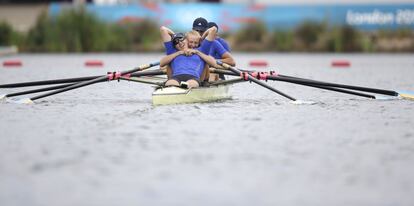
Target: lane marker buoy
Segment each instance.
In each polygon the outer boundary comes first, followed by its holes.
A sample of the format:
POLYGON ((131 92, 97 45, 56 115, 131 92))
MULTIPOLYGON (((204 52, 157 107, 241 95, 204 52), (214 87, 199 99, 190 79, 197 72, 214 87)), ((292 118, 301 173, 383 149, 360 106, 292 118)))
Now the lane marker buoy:
POLYGON ((19 60, 6 60, 3 62, 3 66, 6 67, 18 67, 22 66, 22 62, 19 60))
POLYGON ((268 66, 268 65, 267 61, 263 60, 253 60, 249 62, 250 67, 251 66, 258 67, 264 67, 268 66))
POLYGON ((99 60, 89 60, 85 61, 85 66, 90 67, 102 67, 103 65, 103 61, 99 60))
POLYGON ((351 65, 349 61, 345 60, 335 60, 331 62, 331 66, 334 67, 350 67, 351 65))

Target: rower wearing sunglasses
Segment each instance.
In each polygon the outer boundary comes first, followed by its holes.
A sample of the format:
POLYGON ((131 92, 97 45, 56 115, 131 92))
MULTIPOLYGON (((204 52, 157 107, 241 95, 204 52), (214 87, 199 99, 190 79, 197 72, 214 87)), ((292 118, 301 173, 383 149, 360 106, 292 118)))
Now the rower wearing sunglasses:
POLYGON ((208 70, 208 65, 217 66, 216 62, 213 57, 209 56, 208 55, 214 40, 217 29, 216 26, 206 30, 206 37, 198 48, 189 48, 187 38, 194 36, 201 37, 197 32, 191 31, 184 35, 183 33, 175 33, 167 27, 162 26, 160 30, 166 51, 167 56, 163 57, 160 62, 161 67, 168 65, 171 67, 171 74, 164 86, 181 86, 183 81, 189 88, 198 87, 207 74, 208 70))

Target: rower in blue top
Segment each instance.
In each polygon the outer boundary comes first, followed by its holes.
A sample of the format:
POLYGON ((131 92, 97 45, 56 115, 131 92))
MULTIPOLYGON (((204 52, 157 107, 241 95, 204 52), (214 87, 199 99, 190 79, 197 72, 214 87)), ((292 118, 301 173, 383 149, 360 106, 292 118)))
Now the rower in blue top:
MULTIPOLYGON (((217 41, 221 44, 226 51, 230 53, 231 51, 231 50, 228 43, 227 42, 227 41, 222 38, 218 36, 219 27, 218 26, 215 22, 208 22, 207 26, 209 27, 207 28, 210 28, 214 26, 217 28, 217 31, 215 39, 217 41)), ((218 56, 216 57, 220 58, 220 56, 218 56)), ((217 54, 213 54, 215 55, 217 54)), ((216 56, 214 56, 212 56, 214 57, 216 56)))
POLYGON ((160 64, 161 67, 168 65, 171 67, 171 73, 165 85, 168 86, 180 86, 182 81, 190 88, 197 87, 200 85, 200 81, 205 79, 206 71, 208 71, 208 64, 215 67, 218 66, 213 58, 208 55, 214 40, 217 29, 215 26, 205 31, 206 37, 199 48, 189 48, 188 37, 193 36, 200 38, 199 33, 192 31, 185 35, 181 33, 175 34, 173 31, 166 27, 162 26, 160 30, 166 51, 167 56, 161 59, 160 64))
MULTIPOLYGON (((222 38, 218 36, 218 25, 214 22, 208 22, 207 26, 208 28, 215 27, 217 28, 217 32, 215 36, 215 42, 210 50, 209 55, 214 57, 215 59, 228 64, 231 66, 235 66, 236 64, 234 59, 231 54, 231 50, 228 43, 222 38)), ((213 81, 218 79, 218 77, 223 80, 225 79, 224 74, 217 75, 210 75, 213 81)))
MULTIPOLYGON (((229 46, 227 42, 223 39, 219 37, 218 38, 217 32, 214 38, 215 39, 213 43, 209 52, 209 55, 213 57, 217 60, 219 60, 232 66, 235 66, 235 62, 230 52, 231 51, 229 46)), ((206 36, 208 34, 204 32, 209 28, 216 27, 218 31, 218 26, 216 23, 212 22, 207 22, 207 20, 201 17, 198 18, 193 21, 193 31, 197 31, 201 36, 201 39, 197 41, 197 39, 189 39, 189 47, 191 48, 197 48, 206 36)), ((210 74, 209 77, 209 81, 215 81, 219 79, 225 79, 223 74, 219 75, 215 74, 210 74)))

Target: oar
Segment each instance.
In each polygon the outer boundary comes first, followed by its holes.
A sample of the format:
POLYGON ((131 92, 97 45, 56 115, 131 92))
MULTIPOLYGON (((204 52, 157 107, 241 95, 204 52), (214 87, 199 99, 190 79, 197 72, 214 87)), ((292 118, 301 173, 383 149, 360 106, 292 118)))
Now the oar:
MULTIPOLYGON (((367 94, 351 91, 342 89, 329 87, 313 85, 309 84, 301 83, 294 83, 296 84, 300 84, 300 85, 312 87, 322 89, 343 93, 355 95, 363 97, 375 99, 375 96, 367 94)), ((210 72, 215 73, 229 75, 238 76, 232 72, 225 70, 213 68, 210 68, 210 72)), ((279 81, 283 81, 281 80, 276 80, 279 81)))
POLYGON ((30 90, 19 92, 12 93, 6 94, 4 94, 0 95, 0 99, 6 98, 7 97, 11 97, 18 96, 22 95, 35 93, 47 91, 58 89, 64 88, 73 85, 77 83, 70 83, 68 84, 61 85, 55 86, 42 88, 30 90))
POLYGON ((86 81, 100 77, 101 76, 88 76, 86 77, 71 78, 61 79, 49 80, 37 81, 25 82, 17 83, 13 83, 0 85, 0 88, 14 88, 21 87, 38 86, 54 84, 71 83, 75 82, 86 81))
MULTIPOLYGON (((361 91, 378 94, 396 97, 401 97, 401 98, 414 100, 414 93, 412 93, 405 91, 397 91, 381 89, 366 87, 357 86, 341 84, 332 83, 312 80, 305 79, 301 78, 293 77, 282 75, 269 75, 267 79, 271 80, 275 80, 288 82, 302 84, 310 85, 314 86, 318 86, 326 88, 330 87, 333 88, 340 88, 353 90, 357 91, 361 91)), ((374 95, 374 99, 382 99, 381 97, 375 96, 374 95)))
MULTIPOLYGON (((323 89, 328 90, 344 93, 365 97, 375 99, 385 99, 382 97, 376 96, 357 92, 341 89, 339 88, 343 88, 358 91, 362 91, 379 94, 391 96, 404 98, 405 99, 409 99, 414 100, 414 93, 407 91, 396 91, 380 89, 364 87, 348 85, 332 83, 319 81, 308 79, 277 74, 278 75, 266 75, 265 79, 270 80, 282 81, 292 83, 323 89)), ((229 72, 224 70, 216 69, 213 71, 223 73, 229 75, 233 75, 229 72)), ((253 72, 248 70, 244 70, 250 73, 254 76, 253 72)))
POLYGON ((238 78, 230 79, 226 80, 222 80, 209 83, 211 84, 209 85, 215 86, 222 85, 233 84, 243 82, 247 82, 243 79, 245 78, 240 77, 238 78))
MULTIPOLYGON (((398 91, 388 90, 382 89, 357 86, 342 84, 333 83, 315 80, 291 76, 278 74, 277 76, 279 77, 286 78, 295 79, 302 82, 308 82, 313 85, 324 86, 341 88, 354 90, 357 91, 362 91, 366 92, 373 93, 390 96, 398 97, 406 99, 414 100, 414 92, 410 91, 398 91)), ((375 96, 375 99, 383 99, 383 97, 381 97, 375 96)), ((251 70, 247 70, 245 71, 249 71, 251 70)))
POLYGON ((121 77, 118 79, 123 80, 135 82, 147 84, 150 84, 159 86, 163 86, 165 84, 162 82, 155 82, 151 80, 140 78, 134 78, 134 79, 126 77, 121 77))
MULTIPOLYGON (((39 86, 45 85, 56 84, 71 83, 75 82, 88 81, 102 76, 100 75, 98 76, 90 76, 71 78, 58 79, 48 80, 36 81, 24 82, 16 83, 4 84, 0 85, 0 88, 13 88, 20 87, 39 86)), ((148 68, 144 68, 137 71, 142 71, 146 69, 150 68, 149 66, 148 68)), ((133 69, 137 69, 137 66, 136 68, 133 69)))
POLYGON ((104 75, 94 79, 78 83, 75 84, 64 88, 49 92, 48 93, 29 98, 24 99, 19 101, 19 102, 24 103, 31 103, 35 100, 43 98, 60 93, 71 90, 86 86, 103 81, 108 80, 113 80, 118 79, 122 76, 123 76, 139 71, 149 68, 153 66, 159 65, 159 62, 155 62, 157 63, 152 63, 147 65, 143 65, 137 68, 121 72, 117 72, 115 76, 115 78, 112 76, 104 75))
MULTIPOLYGON (((75 83, 70 83, 68 84, 61 85, 49 87, 36 89, 19 92, 6 94, 0 94, 0 99, 6 98, 7 97, 11 97, 29 94, 35 93, 49 91, 63 88, 77 84, 75 83)), ((165 72, 161 70, 152 70, 150 71, 142 71, 134 73, 131 74, 131 77, 148 76, 165 74, 165 72)), ((108 79, 101 81, 102 82, 108 81, 106 80, 108 79)), ((124 78, 125 77, 121 77, 120 79, 124 78)), ((114 73, 109 73, 112 74, 114 73)))
MULTIPOLYGON (((297 101, 296 99, 288 95, 281 92, 267 84, 253 77, 248 73, 244 73, 245 74, 247 74, 244 76, 245 80, 248 80, 253 82, 274 92, 291 100, 295 102, 296 101, 297 101)), ((220 65, 236 74, 237 74, 241 76, 243 75, 243 72, 242 72, 234 67, 220 61, 217 61, 217 64, 220 65)))
MULTIPOLYGON (((414 100, 414 92, 406 91, 397 91, 381 89, 365 87, 348 85, 342 84, 337 84, 326 82, 313 80, 296 77, 289 76, 285 75, 279 75, 280 77, 291 78, 300 80, 309 81, 314 85, 331 85, 332 87, 343 88, 359 91, 363 91, 373 93, 385 95, 390 96, 398 97, 406 99, 414 100)), ((375 96, 376 99, 384 99, 381 97, 375 96)))

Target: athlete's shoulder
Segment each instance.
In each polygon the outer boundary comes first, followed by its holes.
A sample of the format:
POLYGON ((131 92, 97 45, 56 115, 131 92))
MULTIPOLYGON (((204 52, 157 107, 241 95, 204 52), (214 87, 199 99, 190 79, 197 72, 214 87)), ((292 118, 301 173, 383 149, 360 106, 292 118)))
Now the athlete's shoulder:
POLYGON ((230 51, 230 47, 227 41, 224 39, 220 37, 219 36, 216 40, 220 42, 220 43, 226 50, 230 51))

